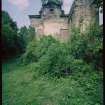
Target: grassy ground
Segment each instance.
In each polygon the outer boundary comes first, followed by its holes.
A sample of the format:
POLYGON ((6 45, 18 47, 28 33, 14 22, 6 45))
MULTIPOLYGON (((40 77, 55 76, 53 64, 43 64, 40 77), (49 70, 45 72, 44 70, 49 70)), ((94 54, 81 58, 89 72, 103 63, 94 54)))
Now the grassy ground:
POLYGON ((96 72, 96 71, 89 73, 84 74, 86 75, 79 75, 77 74, 73 76, 72 75, 66 78, 54 79, 49 79, 43 76, 41 77, 35 78, 35 72, 31 71, 29 66, 23 66, 17 63, 19 62, 15 60, 3 64, 2 80, 3 82, 3 105, 102 105, 103 103, 103 96, 102 77, 102 73, 96 72))

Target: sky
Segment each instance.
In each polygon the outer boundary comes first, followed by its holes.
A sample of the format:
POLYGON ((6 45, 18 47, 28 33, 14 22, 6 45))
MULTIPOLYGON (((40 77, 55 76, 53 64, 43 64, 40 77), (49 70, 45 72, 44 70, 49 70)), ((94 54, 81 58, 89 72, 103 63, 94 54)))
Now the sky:
MULTIPOLYGON (((41 0, 2 0, 2 10, 3 10, 7 11, 13 20, 17 22, 17 25, 19 28, 25 25, 26 26, 28 27, 30 25, 30 21, 28 15, 37 15, 39 13, 41 6, 41 0)), ((73 0, 63 0, 63 5, 62 9, 64 10, 66 14, 70 11, 70 8, 72 4, 73 0)))
MULTIPOLYGON (((2 10, 3 10, 7 11, 13 20, 17 22, 17 25, 19 28, 23 26, 27 26, 27 28, 30 24, 30 21, 28 15, 37 15, 39 13, 41 6, 41 0, 2 0, 2 10)), ((69 13, 71 6, 74 0, 63 0, 63 6, 62 8, 65 12, 65 14, 69 13)), ((100 24, 102 24, 103 20, 103 16, 104 15, 100 14, 100 24)))

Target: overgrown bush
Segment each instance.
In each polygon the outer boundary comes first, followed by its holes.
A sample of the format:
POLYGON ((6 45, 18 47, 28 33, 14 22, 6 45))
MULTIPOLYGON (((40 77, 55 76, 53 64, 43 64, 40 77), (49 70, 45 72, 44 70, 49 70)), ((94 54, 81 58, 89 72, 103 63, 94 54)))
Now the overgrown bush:
POLYGON ((69 75, 70 73, 70 64, 71 56, 68 55, 61 46, 57 44, 54 44, 50 46, 45 56, 42 57, 38 63, 39 67, 38 69, 39 73, 44 74, 48 74, 52 76, 56 76, 58 77, 66 75, 69 75))
POLYGON ((102 35, 102 31, 101 27, 97 24, 96 23, 92 23, 88 28, 86 32, 84 33, 79 33, 81 32, 77 29, 73 29, 72 32, 71 36, 68 42, 68 46, 72 55, 77 59, 83 59, 86 63, 90 64, 91 63, 93 64, 95 68, 99 68, 101 67, 102 69, 102 42, 103 44, 102 39, 103 41, 102 35))
POLYGON ((38 73, 40 74, 38 75, 46 75, 46 74, 53 77, 55 76, 58 77, 64 77, 69 75, 73 72, 75 73, 82 72, 86 72, 87 69, 87 72, 89 68, 90 69, 87 64, 82 61, 84 60, 77 59, 73 59, 75 58, 71 55, 70 54, 68 49, 67 51, 67 46, 66 48, 65 44, 57 43, 52 43, 54 44, 50 45, 46 52, 46 54, 44 54, 44 55, 40 57, 38 61, 35 61, 37 62, 32 64, 34 65, 31 65, 32 70, 38 73))
POLYGON ((32 69, 42 75, 47 74, 51 76, 55 76, 59 77, 66 76, 70 75, 73 71, 73 73, 78 73, 81 71, 85 73, 87 71, 95 69, 91 67, 100 67, 101 63, 102 63, 101 54, 99 50, 102 49, 102 37, 101 32, 98 26, 96 24, 91 26, 90 26, 88 31, 83 34, 84 33, 79 33, 81 32, 77 29, 74 29, 72 33, 70 38, 72 38, 66 43, 61 43, 50 36, 45 36, 38 41, 37 40, 33 40, 27 47, 25 54, 23 56, 23 62, 27 64, 32 63, 34 63, 34 69, 32 66, 32 69), (91 65, 93 66, 89 66, 90 65, 91 65))
POLYGON ((24 42, 26 47, 34 38, 35 40, 36 36, 35 29, 32 27, 30 25, 28 29, 26 26, 24 26, 20 28, 18 32, 19 36, 21 36, 21 38, 24 42))
POLYGON ((39 41, 32 40, 34 41, 30 43, 27 48, 26 52, 23 56, 22 59, 23 57, 23 62, 27 64, 29 63, 36 62, 34 70, 39 71, 39 74, 50 74, 52 76, 56 76, 61 77, 59 76, 69 75, 70 73, 70 62, 73 60, 71 60, 73 57, 69 55, 69 52, 67 52, 65 44, 62 44, 57 41, 50 36, 46 36, 44 37, 39 41))
POLYGON ((25 27, 25 26, 20 28, 19 30, 17 25, 18 24, 14 21, 6 11, 2 11, 2 58, 3 60, 7 60, 7 58, 10 59, 15 57, 19 55, 19 56, 25 52, 25 49, 29 42, 31 42, 34 38, 35 40, 35 32, 34 27, 33 29, 30 25, 29 28, 25 27))
POLYGON ((45 36, 41 39, 40 40, 40 41, 34 39, 32 42, 30 42, 26 49, 26 51, 22 57, 23 63, 29 64, 27 63, 37 62, 42 56, 46 55, 46 53, 49 47, 50 46, 54 43, 60 43, 58 42, 53 38, 50 36, 45 36))
POLYGON ((10 16, 6 11, 2 11, 2 44, 1 42, 2 46, 2 59, 4 60, 8 58, 11 59, 9 58, 16 57, 18 55, 19 55, 24 52, 24 50, 25 48, 23 39, 18 35, 18 28, 16 22, 14 22, 12 18, 10 16))

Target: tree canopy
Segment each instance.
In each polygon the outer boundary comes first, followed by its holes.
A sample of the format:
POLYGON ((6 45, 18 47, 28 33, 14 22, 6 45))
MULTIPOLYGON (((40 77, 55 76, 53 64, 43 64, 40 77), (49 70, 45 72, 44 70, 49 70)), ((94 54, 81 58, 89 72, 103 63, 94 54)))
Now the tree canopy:
POLYGON ((103 0, 93 0, 93 4, 95 4, 97 8, 102 7, 103 9, 103 0))
POLYGON ((22 27, 19 29, 18 28, 16 22, 14 21, 13 20, 10 16, 6 11, 2 11, 2 50, 3 56, 2 54, 3 59, 12 57, 16 56, 16 55, 21 53, 25 51, 25 49, 28 44, 35 36, 35 32, 34 27, 33 29, 30 25, 28 29, 26 26, 22 27))

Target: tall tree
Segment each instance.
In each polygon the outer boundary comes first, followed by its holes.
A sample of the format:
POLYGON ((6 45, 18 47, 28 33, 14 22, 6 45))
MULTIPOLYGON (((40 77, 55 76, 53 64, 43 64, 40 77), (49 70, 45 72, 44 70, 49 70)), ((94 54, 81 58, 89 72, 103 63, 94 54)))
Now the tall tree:
POLYGON ((26 45, 31 41, 33 40, 34 37, 35 39, 35 32, 34 27, 33 29, 30 25, 28 29, 26 26, 25 26, 21 27, 21 29, 19 30, 19 34, 22 38, 24 41, 26 45))
POLYGON ((96 6, 96 8, 100 8, 99 7, 103 8, 103 0, 93 0, 93 4, 97 5, 96 6))
POLYGON ((17 31, 18 33, 18 28, 16 22, 14 22, 10 16, 6 11, 2 11, 2 48, 3 56, 2 54, 3 58, 11 57, 15 55, 19 52, 21 52, 22 46, 22 42, 23 42, 18 35, 17 31))

